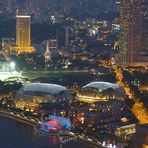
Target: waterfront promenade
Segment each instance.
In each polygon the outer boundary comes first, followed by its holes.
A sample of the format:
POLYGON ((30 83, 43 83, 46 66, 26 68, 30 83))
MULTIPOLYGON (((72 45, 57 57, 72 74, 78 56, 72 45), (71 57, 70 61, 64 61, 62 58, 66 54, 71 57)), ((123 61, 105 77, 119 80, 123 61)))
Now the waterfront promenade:
POLYGON ((23 123, 33 126, 35 126, 41 122, 40 120, 31 118, 24 116, 21 115, 17 113, 4 111, 5 110, 0 110, 0 116, 6 117, 17 121, 23 123))
MULTIPOLYGON (((69 132, 61 132, 57 135, 59 136, 59 140, 61 140, 59 142, 64 145, 65 144, 69 142, 74 140, 79 141, 81 141, 88 144, 93 147, 100 147, 100 148, 102 147, 100 142, 98 140, 90 138, 90 137, 83 136, 77 133, 69 132)), ((42 122, 40 121, 42 120, 37 119, 39 118, 34 118, 28 117, 18 113, 10 111, 8 111, 0 109, 0 116, 1 116, 12 119, 13 120, 15 120, 22 123, 29 125, 33 127, 35 127, 42 122)))

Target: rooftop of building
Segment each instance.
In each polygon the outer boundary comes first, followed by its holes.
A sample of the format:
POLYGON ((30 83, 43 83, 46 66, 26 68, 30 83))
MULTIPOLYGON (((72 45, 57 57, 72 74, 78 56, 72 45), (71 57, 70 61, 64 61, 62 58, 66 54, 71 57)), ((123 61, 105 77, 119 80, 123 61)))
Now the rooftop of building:
POLYGON ((17 18, 30 18, 30 16, 28 15, 16 15, 17 18))
POLYGON ((92 82, 88 84, 83 87, 82 89, 88 88, 89 87, 94 88, 100 91, 101 91, 111 88, 115 90, 116 89, 121 88, 116 84, 115 84, 107 82, 92 82))
POLYGON ((55 84, 43 83, 30 83, 32 84, 28 84, 24 86, 24 91, 32 91, 43 92, 53 94, 57 94, 61 92, 62 91, 68 90, 66 88, 60 85, 55 84))

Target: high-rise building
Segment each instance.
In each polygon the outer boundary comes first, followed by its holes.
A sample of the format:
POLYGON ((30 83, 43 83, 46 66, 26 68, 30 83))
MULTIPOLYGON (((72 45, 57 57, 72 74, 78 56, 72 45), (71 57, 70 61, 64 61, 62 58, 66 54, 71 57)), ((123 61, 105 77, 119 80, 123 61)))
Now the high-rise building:
POLYGON ((64 6, 63 10, 64 8, 64 14, 68 16, 70 14, 71 8, 73 4, 73 0, 63 0, 62 2, 64 6))
POLYGON ((141 46, 142 44, 140 53, 141 57, 141 62, 142 64, 140 65, 144 66, 148 66, 148 1, 146 0, 141 0, 141 21, 142 19, 141 26, 141 46))
POLYGON ((30 39, 30 16, 23 16, 17 15, 16 18, 16 46, 11 48, 13 49, 11 50, 13 50, 19 54, 24 53, 30 53, 34 51, 35 49, 31 46, 30 39))
POLYGON ((142 19, 141 30, 142 28, 141 32, 142 38, 141 37, 142 41, 142 52, 147 52, 148 54, 148 1, 146 0, 141 0, 141 9, 142 19))
POLYGON ((36 13, 34 14, 38 13, 39 9, 40 0, 26 0, 26 8, 29 13, 36 13))
POLYGON ((140 58, 141 42, 141 32, 140 28, 141 24, 141 13, 140 15, 141 9, 140 4, 140 0, 120 0, 120 18, 121 32, 119 42, 119 61, 118 61, 121 66, 132 66, 140 62, 140 58))

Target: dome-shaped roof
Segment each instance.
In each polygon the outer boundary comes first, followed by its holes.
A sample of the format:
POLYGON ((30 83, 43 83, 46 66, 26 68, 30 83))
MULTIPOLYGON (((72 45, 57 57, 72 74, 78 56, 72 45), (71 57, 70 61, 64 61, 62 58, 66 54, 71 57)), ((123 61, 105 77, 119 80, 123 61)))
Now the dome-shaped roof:
POLYGON ((82 89, 90 87, 93 88, 98 89, 96 90, 101 91, 111 88, 115 90, 115 89, 119 89, 120 87, 116 84, 111 83, 107 82, 92 82, 88 84, 83 87, 82 88, 82 89))
POLYGON ((86 85, 79 91, 78 95, 77 95, 79 100, 84 102, 88 102, 89 103, 102 101, 115 100, 123 100, 125 98, 125 94, 126 94, 124 89, 116 84, 111 83, 107 82, 94 82, 90 83, 86 85))
POLYGON ((40 113, 40 110, 42 113, 42 110, 48 110, 48 111, 53 109, 53 107, 59 110, 64 108, 68 106, 72 98, 72 97, 69 91, 64 87, 60 85, 55 84, 41 83, 32 83, 26 85, 21 88, 20 88, 15 97, 15 100, 14 100, 16 108, 18 108, 24 110, 29 110, 33 112, 40 113))
POLYGON ((24 91, 30 91, 43 92, 53 94, 57 94, 61 92, 61 91, 68 90, 66 88, 60 85, 55 84, 43 83, 30 83, 32 84, 28 84, 24 86, 24 91))

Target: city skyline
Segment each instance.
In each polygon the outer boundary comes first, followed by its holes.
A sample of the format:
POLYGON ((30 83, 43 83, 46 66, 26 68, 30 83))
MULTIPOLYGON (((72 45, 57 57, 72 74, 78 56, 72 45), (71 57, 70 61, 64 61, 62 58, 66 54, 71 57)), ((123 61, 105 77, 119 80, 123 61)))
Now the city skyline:
POLYGON ((56 148, 68 147, 75 148, 96 148, 146 148, 148 145, 148 103, 147 99, 148 95, 148 11, 148 2, 144 0, 52 0, 0 0, 0 102, 0 147, 13 148, 29 147, 34 148, 43 148, 47 147, 56 148))

